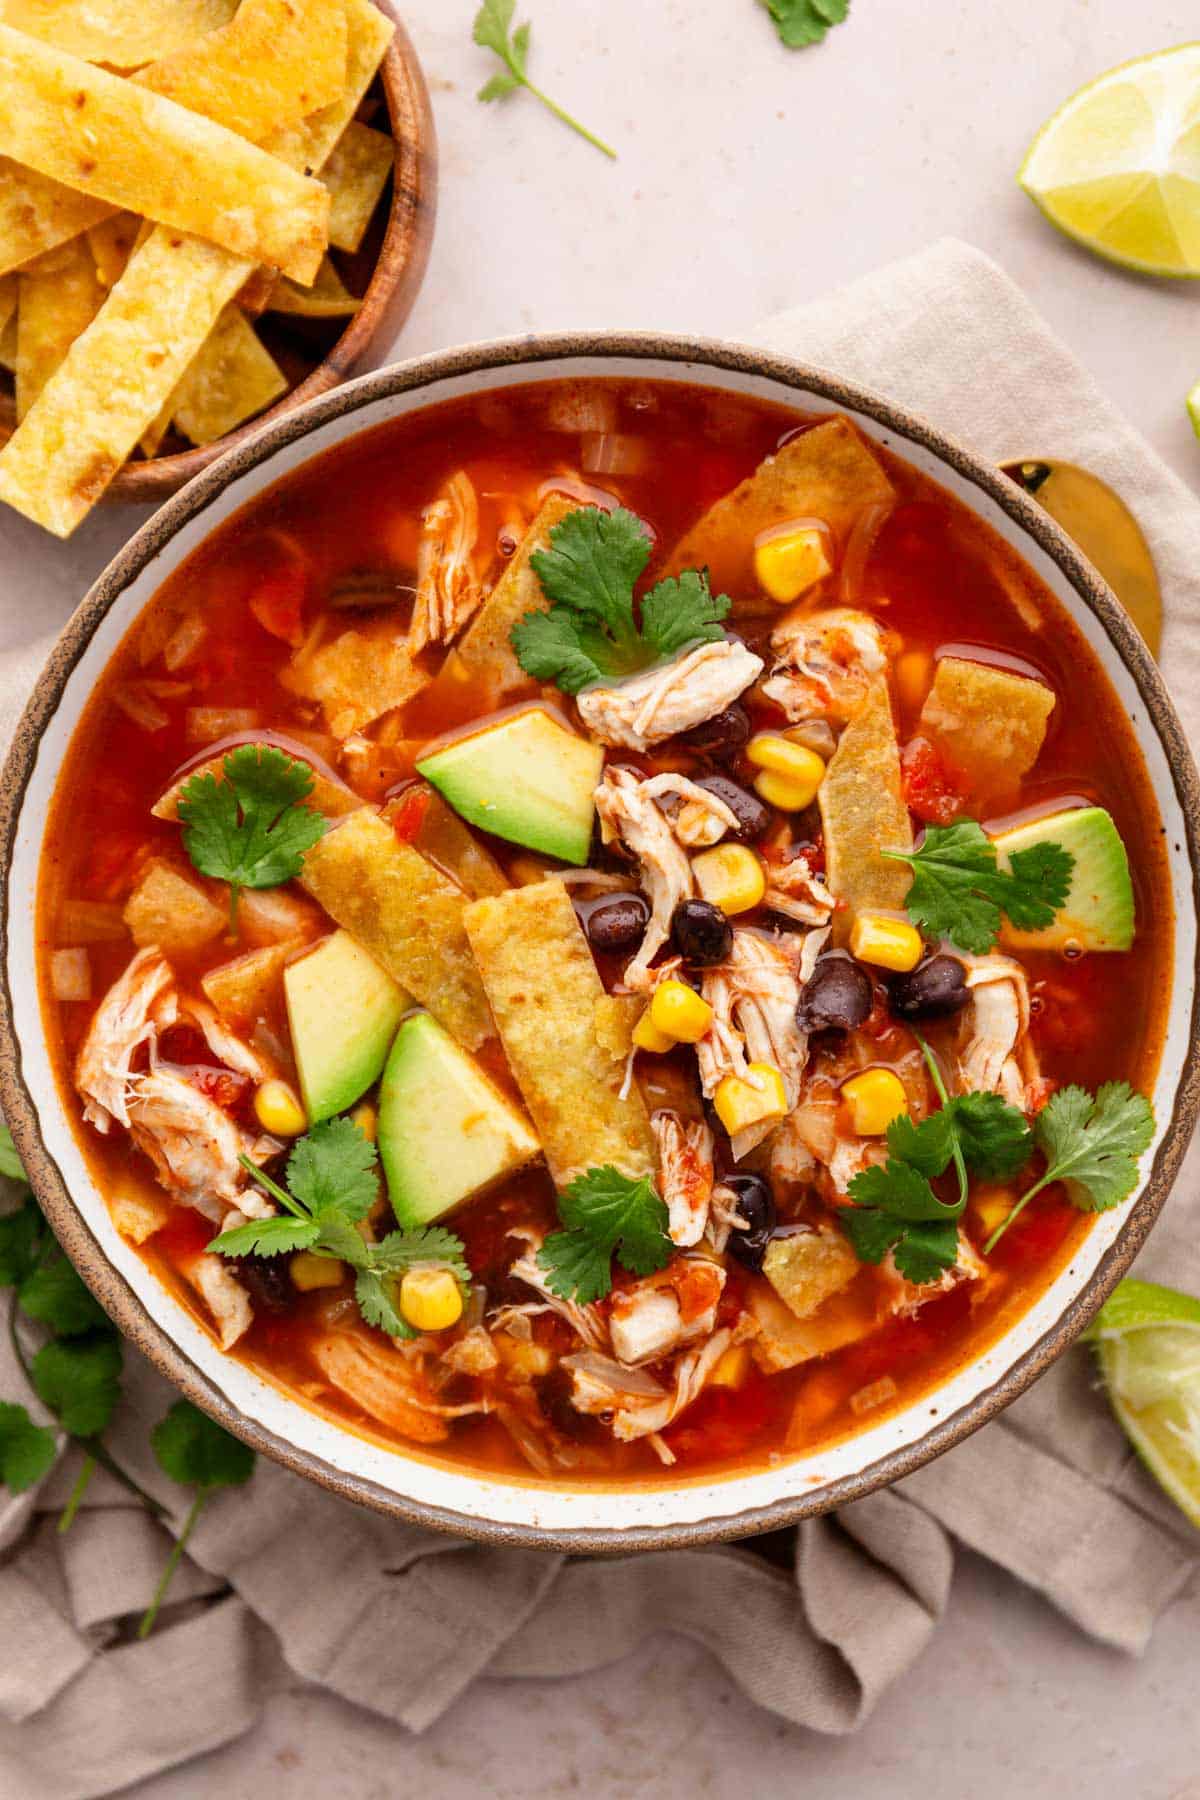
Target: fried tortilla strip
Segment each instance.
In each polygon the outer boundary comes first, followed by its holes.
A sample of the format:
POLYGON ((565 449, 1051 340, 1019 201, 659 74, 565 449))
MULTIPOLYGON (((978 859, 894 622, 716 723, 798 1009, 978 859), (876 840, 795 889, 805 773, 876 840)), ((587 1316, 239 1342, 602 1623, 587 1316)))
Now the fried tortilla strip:
POLYGON ((15 322, 18 304, 18 278, 14 275, 0 276, 0 335, 6 332, 10 324, 15 322))
POLYGON ((1056 701, 1054 691, 1033 678, 958 657, 946 656, 938 660, 934 681, 921 712, 918 729, 944 757, 965 800, 973 809, 994 809, 1014 797, 1040 753, 1056 701))
POLYGON ((610 1164, 634 1177, 652 1174, 658 1165, 647 1111, 636 1083, 627 1083, 628 1061, 613 1052, 611 1032, 606 1030, 603 1043, 597 1027, 606 997, 588 944, 563 883, 549 880, 475 902, 465 912, 466 929, 507 1057, 543 1145, 550 1172, 559 1188, 589 1168, 610 1164))
POLYGON ((427 686, 431 678, 414 664, 406 639, 397 635, 394 626, 384 620, 377 625, 348 631, 309 655, 298 655, 279 677, 281 684, 297 695, 319 702, 323 706, 329 731, 336 739, 343 739, 405 703, 427 686))
POLYGON ((112 216, 114 209, 103 201, 94 199, 0 154, 0 270, 7 272, 22 267, 34 258, 61 245, 112 216))
POLYGON ((213 442, 263 410, 288 390, 287 379, 236 304, 229 305, 175 390, 173 416, 177 428, 197 446, 213 442))
MULTIPOLYGON (((329 818, 336 819, 362 807, 364 803, 351 788, 324 775, 310 764, 314 785, 305 802, 329 818)), ((212 775, 218 778, 222 777, 224 758, 230 751, 225 751, 191 767, 162 794, 151 809, 154 817, 171 822, 178 818, 178 803, 183 787, 196 776, 212 775)))
POLYGON ((322 181, 332 194, 329 232, 331 245, 346 252, 357 252, 393 166, 396 147, 390 137, 359 122, 352 120, 333 149, 322 172, 322 181))
POLYGON ((131 937, 140 948, 154 945, 168 955, 195 952, 214 940, 226 929, 228 915, 212 902, 200 886, 164 862, 156 861, 148 866, 126 904, 123 916, 131 937))
POLYGON ((16 278, 19 288, 19 299, 16 374, 16 418, 21 421, 76 339, 86 330, 101 306, 104 296, 86 240, 80 238, 56 251, 16 278))
POLYGON ((835 931, 842 937, 848 934, 854 910, 868 908, 900 910, 912 879, 908 865, 880 857, 879 849, 911 850, 913 841, 910 818, 902 793, 900 760, 887 685, 881 680, 873 684, 867 699, 845 728, 817 795, 823 824, 828 886, 842 906, 835 916, 835 931))
POLYGON ((17 317, 14 312, 10 317, 0 333, 0 366, 14 373, 16 368, 18 334, 17 327, 17 317))
POLYGON ((548 603, 529 561, 533 553, 548 548, 550 531, 579 504, 563 495, 552 494, 545 500, 502 575, 448 660, 458 678, 486 685, 495 699, 514 689, 528 688, 532 681, 520 665, 510 642, 511 629, 527 612, 546 610, 548 603))
POLYGON ((270 264, 304 283, 315 276, 328 239, 329 195, 323 187, 228 129, 144 88, 0 25, 0 152, 87 195, 221 245, 235 255, 270 264))
POLYGON ((878 1325, 873 1294, 860 1282, 830 1297, 811 1315, 801 1320, 766 1283, 755 1282, 749 1302, 749 1309, 760 1330, 751 1342, 751 1354, 765 1373, 776 1373, 829 1354, 869 1335, 878 1325))
POLYGON ((111 289, 124 273, 137 242, 143 222, 134 213, 118 212, 88 230, 87 238, 99 280, 105 289, 111 289))
POLYGON ((408 844, 400 843, 391 827, 375 812, 364 807, 330 830, 306 856, 300 883, 338 925, 343 927, 468 1049, 475 1050, 494 1033, 491 1018, 464 927, 465 894, 408 844))
POLYGON ((754 542, 762 532, 790 521, 822 521, 832 530, 840 557, 852 528, 867 512, 876 511, 881 519, 895 501, 895 491, 879 460, 847 419, 836 416, 788 441, 732 492, 716 502, 675 548, 666 573, 688 568, 708 568, 713 592, 735 595, 735 613, 775 612, 777 604, 762 593, 753 568, 754 542))
POLYGON ((82 59, 122 69, 134 68, 187 48, 228 23, 236 11, 237 0, 0 0, 0 20, 9 26, 82 59))
POLYGON ((368 0, 344 0, 348 34, 345 85, 340 97, 298 124, 281 128, 265 140, 266 148, 293 168, 315 174, 323 168, 356 113, 392 41, 396 27, 368 0))
POLYGON ((207 998, 226 1021, 236 1029, 248 1032, 282 1003, 282 975, 286 964, 308 946, 303 938, 295 938, 249 951, 211 969, 201 979, 201 986, 207 998))
MULTIPOLYGON (((283 277, 274 282, 265 303, 268 310, 289 315, 312 318, 326 318, 351 316, 359 310, 362 301, 350 293, 331 261, 326 256, 312 285, 307 289, 283 277)), ((239 304, 246 310, 253 310, 253 295, 248 309, 245 295, 239 297, 239 304)))

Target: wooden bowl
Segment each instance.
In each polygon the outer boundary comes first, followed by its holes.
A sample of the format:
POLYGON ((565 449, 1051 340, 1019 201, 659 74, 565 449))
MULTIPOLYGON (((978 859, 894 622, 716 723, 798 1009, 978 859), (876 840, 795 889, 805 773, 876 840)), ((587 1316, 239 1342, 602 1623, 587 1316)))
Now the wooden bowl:
MULTIPOLYGON (((355 266, 374 260, 360 306, 348 322, 293 321, 292 353, 279 359, 277 343, 269 344, 286 371, 311 365, 280 400, 217 441, 149 459, 135 458, 122 468, 103 495, 103 503, 161 503, 231 447, 301 404, 335 388, 395 336, 410 311, 425 272, 433 231, 436 206, 436 141, 427 88, 415 51, 392 0, 373 1, 396 24, 396 33, 369 93, 386 105, 388 130, 395 144, 390 196, 386 188, 364 239, 364 249, 354 257, 339 258, 341 273, 350 272, 349 286, 356 294, 355 266)), ((0 445, 7 440, 16 425, 10 399, 0 402, 0 445)))

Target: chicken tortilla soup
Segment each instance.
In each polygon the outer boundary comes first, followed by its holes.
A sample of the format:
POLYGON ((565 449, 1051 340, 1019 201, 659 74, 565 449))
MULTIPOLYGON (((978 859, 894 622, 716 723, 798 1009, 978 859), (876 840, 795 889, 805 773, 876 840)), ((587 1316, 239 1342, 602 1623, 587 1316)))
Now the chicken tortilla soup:
POLYGON ((1127 718, 1082 635, 1022 561, 959 502, 851 424, 682 383, 538 383, 417 412, 308 462, 220 527, 169 580, 126 637, 91 700, 57 789, 39 900, 44 1008, 65 1094, 116 1226, 225 1349, 315 1410, 384 1442, 497 1474, 612 1483, 730 1472, 801 1454, 876 1422, 980 1354, 1058 1274, 1096 1212, 1128 1201, 1154 1127, 1149 1101, 1170 981, 1170 905, 1159 817, 1127 718))

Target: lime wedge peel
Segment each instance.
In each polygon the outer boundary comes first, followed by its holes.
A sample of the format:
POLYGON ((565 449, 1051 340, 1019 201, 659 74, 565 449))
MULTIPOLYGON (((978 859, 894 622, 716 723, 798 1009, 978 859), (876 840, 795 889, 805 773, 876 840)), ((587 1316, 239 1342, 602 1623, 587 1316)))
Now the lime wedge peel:
POLYGON ((1197 438, 1200 438, 1200 381, 1198 381, 1189 392, 1187 399, 1187 407, 1192 426, 1197 438))
POLYGON ((1200 1527, 1200 1299, 1154 1284, 1130 1278, 1120 1284, 1084 1336, 1095 1346, 1108 1396, 1116 1416, 1141 1459, 1169 1497, 1193 1524, 1200 1527))
POLYGON ((1086 248, 1128 269, 1165 276, 1200 279, 1200 44, 1189 43, 1123 64, 1082 87, 1055 113, 1036 136, 1017 175, 1021 186, 1052 224, 1086 248))

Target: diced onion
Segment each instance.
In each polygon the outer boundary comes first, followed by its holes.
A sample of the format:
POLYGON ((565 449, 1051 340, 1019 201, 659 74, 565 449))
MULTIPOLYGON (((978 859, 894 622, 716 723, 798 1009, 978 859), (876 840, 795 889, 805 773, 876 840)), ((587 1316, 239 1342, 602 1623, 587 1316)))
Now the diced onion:
POLYGON ((849 1404, 853 1412, 859 1416, 886 1404, 897 1396, 899 1389, 894 1379, 890 1376, 885 1376, 854 1393, 850 1398, 849 1404))
POLYGON ((50 971, 52 992, 56 1000, 66 1002, 88 1001, 91 997, 92 987, 90 958, 87 949, 80 947, 57 949, 50 957, 50 971))
POLYGON ((839 598, 842 605, 855 606, 861 600, 866 567, 878 533, 891 510, 890 505, 880 504, 863 509, 857 517, 847 540, 840 575, 839 598))
POLYGON ((192 613, 185 618, 168 640, 163 650, 163 663, 168 670, 174 671, 183 666, 207 636, 207 625, 199 613, 192 613))
POLYGON ((647 466, 648 446, 643 439, 628 434, 612 432, 585 432, 581 438, 581 467, 586 474, 623 475, 637 475, 647 466))
POLYGON ((563 386, 553 391, 547 403, 546 424, 551 431, 566 433, 612 433, 616 426, 616 398, 611 390, 585 384, 563 386))
POLYGON ((210 744, 224 738, 256 729, 260 722, 260 714, 256 709, 240 708, 195 707, 187 709, 185 716, 185 737, 189 744, 210 744))

